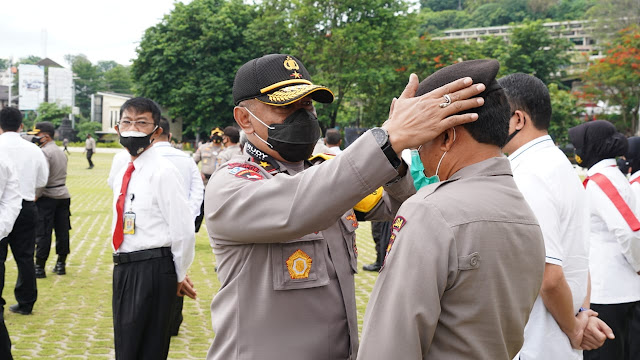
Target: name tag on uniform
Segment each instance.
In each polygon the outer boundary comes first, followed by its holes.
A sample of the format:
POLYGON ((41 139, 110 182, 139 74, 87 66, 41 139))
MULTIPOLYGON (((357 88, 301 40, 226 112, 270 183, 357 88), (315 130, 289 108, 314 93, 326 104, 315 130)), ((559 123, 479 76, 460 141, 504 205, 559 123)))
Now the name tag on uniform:
POLYGON ((123 230, 123 234, 135 234, 135 218, 136 216, 134 212, 129 211, 124 213, 123 230))

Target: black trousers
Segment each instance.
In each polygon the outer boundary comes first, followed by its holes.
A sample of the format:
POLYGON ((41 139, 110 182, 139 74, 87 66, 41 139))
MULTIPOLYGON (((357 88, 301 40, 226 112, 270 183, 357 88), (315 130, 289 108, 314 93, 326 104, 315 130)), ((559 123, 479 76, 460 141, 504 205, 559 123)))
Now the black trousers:
POLYGON ((381 265, 383 264, 391 233, 391 229, 392 221, 377 222, 375 221, 371 222, 372 236, 374 241, 376 245, 376 264, 381 265))
POLYGON ((584 360, 635 360, 640 359, 640 301, 636 302, 617 304, 591 304, 591 309, 599 313, 598 317, 604 321, 614 331, 615 339, 611 340, 607 339, 602 347, 598 349, 584 352, 584 360))
POLYGON ((3 314, 3 309, 0 309, 0 359, 7 360, 12 360, 13 358, 11 352, 11 342, 8 331, 5 325, 3 314))
POLYGON ((17 265, 18 273, 14 294, 16 299, 22 308, 27 309, 32 309, 37 299, 37 290, 34 263, 33 261, 35 240, 35 231, 38 215, 37 208, 34 202, 28 201, 23 201, 21 210, 11 233, 5 238, 0 241, 0 308, 6 304, 5 300, 1 296, 5 281, 5 264, 9 245, 17 265))
POLYGON ((90 167, 94 167, 94 165, 92 161, 93 150, 88 149, 87 151, 86 149, 86 157, 88 161, 90 167))
POLYGON ((177 277, 172 257, 164 257, 115 265, 113 276, 113 297, 112 301, 114 328, 115 351, 117 360, 166 359, 168 355, 170 342, 170 323, 173 309, 175 305, 177 286, 177 277))
POLYGON ((69 230, 71 229, 70 218, 70 199, 54 199, 46 197, 40 197, 36 203, 38 208, 39 220, 36 229, 36 246, 35 255, 43 264, 48 259, 51 247, 52 235, 52 231, 55 230, 56 242, 56 253, 59 255, 67 255, 70 253, 69 238, 69 230))

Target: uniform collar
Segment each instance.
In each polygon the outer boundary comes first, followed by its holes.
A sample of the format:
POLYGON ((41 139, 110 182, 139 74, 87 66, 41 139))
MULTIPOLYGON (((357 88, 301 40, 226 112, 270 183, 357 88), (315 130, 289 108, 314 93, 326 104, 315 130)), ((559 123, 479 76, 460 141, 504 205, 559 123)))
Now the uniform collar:
POLYGON ((170 143, 166 141, 162 141, 161 142, 153 143, 155 144, 151 147, 171 147, 170 143))
POLYGON ((434 192, 442 185, 462 179, 479 176, 487 177, 490 176, 503 176, 505 175, 512 176, 512 172, 509 160, 503 156, 501 157, 493 157, 465 167, 459 170, 448 179, 444 181, 429 185, 421 189, 420 192, 425 192, 425 196, 434 192))
POLYGON ((555 146, 555 145, 552 139, 549 135, 543 135, 528 142, 509 155, 508 159, 511 163, 511 166, 515 169, 523 160, 526 156, 525 154, 533 153, 541 149, 555 146))
POLYGON ((588 169, 587 174, 587 176, 591 176, 602 171, 604 168, 617 166, 616 161, 615 159, 605 159, 598 162, 588 169))

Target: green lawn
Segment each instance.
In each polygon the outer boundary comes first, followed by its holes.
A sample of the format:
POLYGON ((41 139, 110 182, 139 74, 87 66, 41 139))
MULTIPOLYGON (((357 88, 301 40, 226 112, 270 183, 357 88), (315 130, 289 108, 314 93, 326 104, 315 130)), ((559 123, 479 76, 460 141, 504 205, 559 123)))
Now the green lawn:
MULTIPOLYGON (((31 316, 16 315, 5 309, 5 321, 13 343, 14 359, 114 359, 111 305, 112 262, 110 240, 112 193, 106 182, 113 154, 99 152, 92 157, 96 167, 88 171, 85 157, 80 153, 72 153, 69 160, 67 184, 72 195, 71 208, 72 215, 71 254, 67 261, 67 275, 59 276, 52 273, 56 255, 53 249, 46 268, 47 278, 38 280, 38 299, 31 316)), ((203 359, 214 335, 211 329, 210 316, 210 303, 219 285, 214 269, 215 260, 210 248, 204 224, 196 238, 196 256, 189 273, 198 291, 198 300, 184 299, 184 319, 179 336, 172 338, 169 359, 203 359)), ((362 272, 356 276, 356 293, 360 328, 369 296, 376 278, 376 273, 362 272)), ((369 223, 362 222, 358 231, 359 267, 376 259, 369 223)), ((17 275, 15 263, 10 253, 6 265, 7 271, 3 296, 7 302, 7 307, 15 303, 13 289, 17 275)))

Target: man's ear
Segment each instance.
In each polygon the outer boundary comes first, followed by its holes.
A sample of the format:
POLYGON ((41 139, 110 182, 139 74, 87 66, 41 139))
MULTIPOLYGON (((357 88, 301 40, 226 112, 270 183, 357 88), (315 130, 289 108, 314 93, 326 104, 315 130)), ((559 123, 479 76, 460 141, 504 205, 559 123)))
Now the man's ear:
POLYGON ((441 150, 445 151, 449 151, 452 146, 457 139, 456 140, 457 133, 456 135, 456 130, 453 128, 449 128, 439 135, 437 141, 439 141, 441 145, 440 146, 441 150))
POLYGON ((239 106, 235 106, 233 112, 235 121, 241 128, 246 134, 254 133, 254 129, 250 120, 250 115, 246 108, 239 106))
POLYGON ((528 115, 524 111, 520 110, 516 110, 512 116, 512 118, 515 118, 515 130, 522 130, 524 127, 526 123, 528 115))

